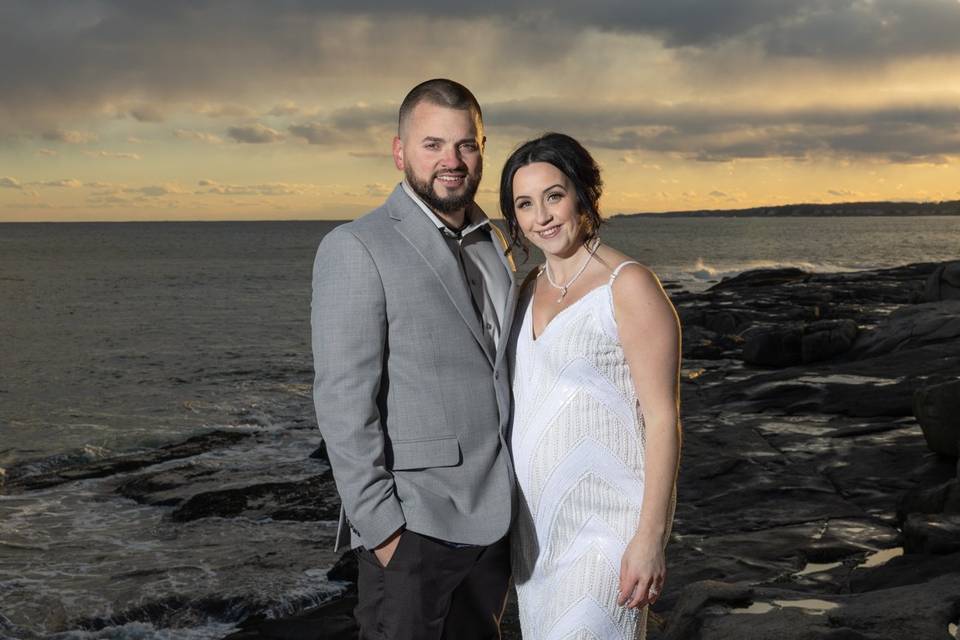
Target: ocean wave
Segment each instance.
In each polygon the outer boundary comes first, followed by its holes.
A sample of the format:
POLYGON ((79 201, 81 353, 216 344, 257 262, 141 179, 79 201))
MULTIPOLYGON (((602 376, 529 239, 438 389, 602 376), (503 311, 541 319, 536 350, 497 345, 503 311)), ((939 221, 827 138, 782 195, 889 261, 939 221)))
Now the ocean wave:
POLYGON ((786 261, 754 260, 708 264, 701 256, 693 264, 669 265, 660 272, 661 279, 678 283, 691 290, 700 290, 725 278, 736 276, 747 271, 759 269, 772 269, 795 268, 812 273, 850 272, 868 268, 868 266, 852 266, 823 261, 786 261))
POLYGON ((27 476, 53 472, 58 470, 96 461, 110 456, 112 451, 104 447, 88 444, 79 448, 41 458, 16 463, 3 470, 8 481, 27 476))

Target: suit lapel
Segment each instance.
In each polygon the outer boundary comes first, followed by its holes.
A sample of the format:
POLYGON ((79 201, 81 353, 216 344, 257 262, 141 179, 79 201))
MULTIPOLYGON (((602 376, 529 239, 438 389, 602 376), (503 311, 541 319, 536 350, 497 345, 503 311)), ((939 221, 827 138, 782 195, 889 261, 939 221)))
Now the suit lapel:
POLYGON ((459 264, 439 231, 398 185, 388 200, 391 217, 397 220, 396 229, 413 247, 432 270, 492 365, 494 364, 494 355, 490 350, 486 336, 483 332, 471 299, 467 284, 459 264))
POLYGON ((499 366, 501 359, 505 354, 511 333, 517 301, 517 295, 518 291, 514 276, 516 268, 512 255, 507 253, 510 245, 502 231, 491 222, 490 227, 497 253, 504 266, 506 274, 511 279, 505 307, 501 320, 501 328, 495 363, 495 366, 499 366))

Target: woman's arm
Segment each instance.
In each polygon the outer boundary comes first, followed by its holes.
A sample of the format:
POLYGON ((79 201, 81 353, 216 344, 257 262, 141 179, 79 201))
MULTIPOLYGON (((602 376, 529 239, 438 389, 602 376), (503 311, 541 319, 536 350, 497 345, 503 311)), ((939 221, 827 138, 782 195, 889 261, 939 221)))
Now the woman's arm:
POLYGON ((643 415, 646 437, 644 490, 643 503, 636 533, 628 545, 621 563, 621 603, 633 608, 655 601, 657 594, 648 594, 651 586, 660 591, 666 575, 663 549, 671 515, 671 503, 677 476, 681 440, 679 409, 680 327, 676 312, 656 276, 646 268, 638 265, 629 265, 622 270, 613 284, 614 313, 621 342, 643 415))

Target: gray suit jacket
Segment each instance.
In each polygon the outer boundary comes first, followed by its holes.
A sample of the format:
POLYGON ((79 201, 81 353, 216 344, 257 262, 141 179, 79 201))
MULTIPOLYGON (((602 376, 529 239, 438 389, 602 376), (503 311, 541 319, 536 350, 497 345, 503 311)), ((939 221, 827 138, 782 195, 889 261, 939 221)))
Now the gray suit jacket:
MULTIPOLYGON (((385 205, 328 233, 320 243, 314 266, 311 323, 315 367, 314 398, 318 421, 352 535, 351 546, 377 547, 402 525, 419 533, 459 543, 490 544, 506 534, 514 509, 514 479, 505 436, 509 421, 511 391, 504 352, 513 312, 514 291, 510 260, 503 255, 502 235, 495 229, 494 243, 504 262, 503 284, 510 289, 498 353, 493 353, 484 337, 458 262, 433 224, 398 184, 385 205)), ((344 512, 336 548, 345 546, 344 512)))

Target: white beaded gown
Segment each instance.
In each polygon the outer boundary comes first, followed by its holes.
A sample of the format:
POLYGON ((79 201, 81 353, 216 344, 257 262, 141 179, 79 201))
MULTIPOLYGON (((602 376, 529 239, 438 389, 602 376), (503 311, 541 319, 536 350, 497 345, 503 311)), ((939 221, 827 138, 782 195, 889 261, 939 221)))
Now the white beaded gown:
POLYGON ((646 609, 628 609, 617 605, 621 556, 638 525, 644 489, 644 422, 618 335, 613 309, 612 284, 621 268, 632 261, 619 265, 607 284, 597 287, 557 315, 534 341, 530 299, 533 286, 528 286, 519 307, 522 318, 515 323, 513 373, 514 413, 510 438, 519 491, 519 512, 511 533, 512 562, 524 640, 642 640, 646 634, 646 609))

